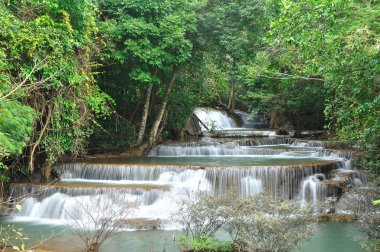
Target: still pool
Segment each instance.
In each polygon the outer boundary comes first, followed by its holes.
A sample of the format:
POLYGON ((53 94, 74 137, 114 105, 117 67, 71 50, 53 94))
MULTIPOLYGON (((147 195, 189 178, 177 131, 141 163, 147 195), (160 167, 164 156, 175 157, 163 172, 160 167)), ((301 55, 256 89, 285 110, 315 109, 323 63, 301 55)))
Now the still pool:
MULTIPOLYGON (((180 250, 175 244, 175 237, 181 234, 179 231, 148 230, 146 231, 125 231, 117 233, 103 244, 100 251, 105 252, 121 251, 152 252, 176 252, 180 250)), ((347 223, 319 223, 316 231, 312 238, 303 245, 297 252, 358 252, 362 251, 359 242, 359 229, 355 225, 347 223)), ((15 224, 18 227, 23 227, 24 232, 30 238, 29 242, 33 243, 42 239, 48 238, 40 248, 58 252, 82 252, 85 244, 78 237, 74 235, 64 226, 55 226, 25 222, 19 222, 15 224)), ((226 237, 222 233, 221 237, 226 237)))

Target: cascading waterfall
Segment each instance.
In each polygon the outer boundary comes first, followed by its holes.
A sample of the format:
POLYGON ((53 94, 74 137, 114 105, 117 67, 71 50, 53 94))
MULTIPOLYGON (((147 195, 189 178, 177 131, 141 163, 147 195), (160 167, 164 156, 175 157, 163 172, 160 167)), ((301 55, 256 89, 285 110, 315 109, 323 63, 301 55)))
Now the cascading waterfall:
POLYGON ((194 112, 194 113, 200 120, 205 125, 201 125, 202 130, 217 130, 229 128, 233 128, 237 127, 237 125, 235 121, 230 117, 229 117, 225 111, 218 110, 209 108, 197 108, 194 112), (203 126, 206 125, 208 129, 207 129, 203 126))
POLYGON ((199 125, 203 132, 214 137, 251 137, 258 136, 263 137, 272 136, 276 136, 276 132, 272 130, 261 130, 264 129, 268 129, 269 125, 267 120, 256 117, 250 118, 249 114, 239 111, 234 111, 235 116, 239 116, 243 123, 243 127, 238 127, 236 122, 226 111, 209 108, 197 108, 193 112, 198 118, 201 122, 199 125))
POLYGON ((278 138, 276 139, 252 140, 228 142, 188 143, 182 144, 160 145, 155 147, 149 152, 148 156, 167 157, 203 156, 242 156, 265 155, 278 155, 284 157, 311 157, 322 158, 330 160, 337 160, 341 161, 343 168, 347 170, 351 170, 351 162, 352 154, 348 151, 341 151, 324 149, 322 141, 302 141, 285 138, 278 138))
MULTIPOLYGON (((206 169, 199 167, 188 168, 166 165, 145 166, 131 165, 110 165, 74 163, 60 165, 55 168, 62 174, 62 182, 57 185, 29 185, 29 186, 13 184, 11 191, 14 197, 18 197, 27 193, 34 195, 23 202, 21 211, 18 215, 33 218, 41 218, 59 222, 67 219, 67 213, 73 209, 77 212, 84 211, 80 206, 85 203, 95 209, 102 202, 111 202, 115 207, 123 201, 132 200, 138 200, 141 204, 135 218, 158 219, 168 222, 171 213, 176 209, 176 198, 200 191, 210 194, 222 194, 231 188, 235 188, 237 193, 241 195, 255 194, 263 190, 295 200, 299 192, 300 182, 313 174, 336 169, 337 163, 331 163, 312 166, 262 166, 210 167, 206 169), (76 184, 80 183, 80 187, 71 187, 76 184)), ((170 225, 162 227, 170 228, 170 225)))
MULTIPOLYGON (((206 192, 211 192, 211 186, 206 177, 206 171, 201 169, 196 170, 190 169, 160 168, 148 168, 141 172, 134 167, 129 167, 125 169, 118 169, 118 167, 109 167, 112 171, 104 169, 100 166, 87 166, 91 169, 84 169, 83 173, 75 173, 75 171, 79 171, 82 165, 72 164, 70 169, 66 172, 62 174, 62 180, 59 184, 45 185, 22 185, 13 184, 10 190, 13 197, 19 197, 28 193, 33 196, 26 199, 22 204, 22 210, 17 215, 27 217, 33 219, 42 219, 47 222, 59 223, 63 223, 71 218, 67 214, 74 210, 80 216, 86 216, 86 209, 81 208, 85 204, 89 209, 98 209, 105 202, 110 205, 106 207, 116 208, 124 202, 137 200, 140 203, 138 212, 134 214, 133 218, 156 219, 161 219, 164 223, 170 219, 170 215, 176 208, 176 198, 199 191, 206 192), (73 188, 71 183, 77 183, 80 181, 88 181, 81 184, 79 187, 73 188), (102 170, 101 174, 93 173, 91 168, 102 170), (128 180, 117 180, 122 177, 128 180), (112 178, 116 180, 110 180, 112 178)), ((162 228, 172 228, 170 223, 162 228)), ((60 167, 56 167, 61 171, 60 167)))
MULTIPOLYGON (((25 218, 60 223, 65 223, 70 217, 67 213, 74 211, 85 219, 86 212, 81 206, 85 205, 94 210, 109 203, 111 208, 118 208, 122 202, 137 200, 140 204, 138 211, 134 212, 133 218, 160 221, 160 228, 173 228, 170 218, 171 213, 176 212, 178 198, 189 197, 200 191, 212 195, 222 194, 232 189, 239 195, 248 195, 266 191, 278 196, 301 201, 301 205, 323 201, 328 197, 339 193, 336 186, 340 183, 359 183, 364 179, 350 168, 351 152, 326 149, 324 143, 320 141, 295 140, 290 138, 277 137, 265 138, 257 138, 233 140, 207 138, 199 141, 158 145, 151 150, 148 156, 143 159, 126 161, 121 159, 116 161, 111 159, 94 160, 90 162, 64 163, 54 167, 61 175, 61 181, 57 183, 11 184, 10 189, 11 196, 16 198, 29 195, 22 203, 22 210, 16 214, 16 218, 25 218)), ((204 122, 211 119, 210 123, 214 123, 221 129, 237 127, 235 123, 225 112, 208 109, 197 109, 194 113, 204 122)))

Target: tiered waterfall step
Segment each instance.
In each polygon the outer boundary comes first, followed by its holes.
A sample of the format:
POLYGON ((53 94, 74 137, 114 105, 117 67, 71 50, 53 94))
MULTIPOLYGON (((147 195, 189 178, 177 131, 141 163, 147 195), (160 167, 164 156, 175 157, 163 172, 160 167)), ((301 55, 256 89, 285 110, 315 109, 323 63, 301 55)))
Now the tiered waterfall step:
POLYGON ((83 216, 87 215, 82 205, 89 206, 90 211, 95 210, 107 203, 109 207, 116 208, 125 201, 139 201, 139 208, 130 219, 125 219, 123 224, 144 228, 173 228, 170 218, 172 213, 178 209, 178 199, 185 197, 193 197, 198 192, 210 194, 222 194, 232 189, 239 195, 248 195, 266 191, 290 199, 300 201, 300 206, 310 202, 323 202, 328 197, 338 196, 341 192, 341 185, 361 180, 350 169, 351 152, 329 150, 325 148, 325 143, 320 141, 306 141, 287 138, 272 138, 240 139, 233 141, 229 139, 202 138, 204 140, 185 143, 172 143, 156 146, 147 157, 137 159, 129 158, 93 158, 78 162, 57 164, 54 168, 61 176, 61 182, 50 184, 37 183, 29 184, 11 184, 12 197, 29 196, 22 202, 22 210, 17 214, 17 218, 33 218, 61 222, 65 222, 68 211, 76 211, 83 216))
POLYGON ((60 172, 63 180, 72 180, 79 179, 90 180, 96 183, 96 180, 103 181, 130 181, 130 183, 148 183, 164 184, 170 187, 171 189, 186 188, 194 190, 201 188, 210 192, 223 193, 232 187, 237 189, 237 193, 245 195, 252 193, 256 193, 262 190, 267 190, 277 194, 280 193, 289 198, 295 198, 298 194, 300 190, 300 184, 304 179, 317 173, 327 174, 333 172, 337 169, 342 168, 342 163, 339 161, 322 160, 306 162, 303 160, 302 164, 261 166, 247 165, 171 165, 155 164, 156 165, 117 164, 77 163, 57 165, 56 170, 60 172))

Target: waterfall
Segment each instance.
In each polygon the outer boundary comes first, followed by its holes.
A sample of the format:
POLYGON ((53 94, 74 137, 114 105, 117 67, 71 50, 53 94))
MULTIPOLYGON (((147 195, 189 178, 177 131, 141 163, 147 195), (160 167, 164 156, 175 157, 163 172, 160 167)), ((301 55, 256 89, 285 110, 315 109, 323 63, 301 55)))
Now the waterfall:
POLYGON ((324 145, 322 141, 309 141, 299 140, 295 140, 292 144, 293 146, 304 147, 322 147, 320 148, 324 147, 324 145))
POLYGON ((268 118, 258 116, 255 114, 250 114, 237 110, 235 110, 235 113, 240 116, 240 117, 243 122, 243 123, 242 127, 247 128, 257 128, 255 129, 269 128, 269 122, 268 118))
MULTIPOLYGON (((192 197, 199 192, 211 195, 221 195, 232 189, 239 196, 256 194, 264 191, 290 200, 301 200, 301 204, 324 202, 327 197, 334 197, 341 194, 340 184, 359 184, 366 179, 351 168, 352 152, 326 149, 326 143, 319 141, 297 140, 285 137, 274 136, 272 131, 259 131, 251 129, 236 128, 236 123, 223 111, 198 107, 194 112, 197 116, 214 133, 227 138, 205 138, 191 142, 162 144, 154 147, 146 157, 138 159, 105 158, 73 163, 60 163, 53 168, 61 174, 61 181, 57 183, 23 183, 10 185, 11 198, 21 198, 28 195, 21 203, 23 209, 15 215, 16 219, 29 219, 53 223, 65 223, 73 219, 72 211, 86 222, 86 211, 95 211, 101 207, 119 208, 124 202, 139 201, 139 208, 130 218, 149 220, 159 223, 159 228, 168 229, 175 228, 170 217, 178 208, 178 200, 183 197, 192 197), (89 209, 82 209, 85 204, 89 209), (232 139, 237 136, 244 138, 232 139), (262 136, 256 138, 250 136, 262 136)), ((244 117, 245 127, 252 121, 244 117)), ((246 116, 243 112, 240 116, 246 116)))
POLYGON ((291 147, 290 143, 293 141, 291 139, 281 138, 276 138, 274 139, 244 140, 240 141, 218 142, 201 142, 161 145, 156 146, 149 152, 148 156, 196 156, 219 155, 274 155, 279 154, 284 151, 280 149, 269 148, 274 146, 291 147), (251 148, 253 147, 261 147, 259 148, 251 148), (268 148, 260 148, 262 147, 270 147, 268 148))
POLYGON ((240 191, 240 195, 246 196, 249 195, 260 193, 262 190, 262 185, 261 180, 250 177, 246 177, 242 179, 240 191))
POLYGON ((206 125, 209 130, 216 130, 229 128, 233 128, 238 127, 236 123, 232 118, 228 116, 227 112, 220 110, 213 109, 209 108, 197 108, 194 112, 194 113, 200 120, 204 125, 201 125, 202 130, 208 130, 203 126, 206 125))
POLYGON ((309 201, 314 204, 315 204, 322 201, 327 198, 327 186, 320 182, 326 180, 324 174, 315 174, 311 176, 310 176, 302 182, 300 198, 301 198, 301 207, 305 207, 309 201))
POLYGON ((103 202, 112 202, 112 206, 116 207, 126 201, 137 200, 141 203, 138 212, 134 214, 134 218, 159 219, 168 224, 162 228, 171 228, 170 219, 170 214, 177 209, 176 204, 176 199, 199 191, 211 194, 223 194, 232 187, 240 195, 254 194, 264 190, 295 200, 301 189, 300 181, 317 173, 324 173, 338 169, 335 163, 306 166, 301 165, 283 166, 244 166, 210 167, 206 168, 194 166, 191 168, 172 165, 153 165, 149 166, 96 164, 82 163, 60 164, 54 168, 61 173, 62 181, 56 184, 11 184, 11 190, 12 196, 17 197, 28 194, 32 195, 22 203, 22 211, 17 214, 18 217, 24 217, 47 220, 51 222, 68 221, 67 212, 74 210, 84 215, 81 205, 86 204, 92 209, 96 209, 103 202))
MULTIPOLYGON (((138 211, 133 216, 134 218, 153 219, 161 219, 166 224, 170 218, 171 213, 176 210, 176 199, 185 195, 195 193, 199 191, 204 192, 211 192, 211 186, 209 182, 206 178, 206 171, 201 169, 194 170, 188 169, 163 168, 159 169, 155 168, 149 169, 142 173, 132 167, 128 169, 112 169, 120 172, 103 171, 102 175, 89 172, 89 169, 82 173, 74 173, 85 166, 72 164, 69 168, 67 165, 56 168, 63 172, 63 168, 68 168, 68 172, 63 173, 62 183, 43 185, 30 184, 26 186, 23 184, 12 184, 10 190, 13 197, 17 197, 28 194, 32 195, 22 202, 22 209, 16 216, 20 218, 27 217, 30 219, 41 219, 46 222, 53 223, 64 223, 71 219, 71 215, 67 213, 75 212, 79 216, 85 216, 87 211, 99 209, 106 201, 107 207, 118 208, 123 202, 136 200, 140 203, 138 211), (80 184, 73 188, 71 183, 81 181, 75 175, 86 177, 87 182, 80 184), (131 179, 130 181, 121 181, 116 179, 120 174, 121 177, 131 179), (105 180, 112 177, 117 180, 105 180), (82 209, 84 204, 89 209, 82 209), (154 184, 153 188, 148 186, 154 184), (93 184, 87 185, 90 181, 93 184), (140 179, 135 181, 132 179, 140 179)), ((88 166, 93 168, 102 169, 102 166, 88 166)), ((165 228, 172 228, 173 224, 169 223, 165 228)))

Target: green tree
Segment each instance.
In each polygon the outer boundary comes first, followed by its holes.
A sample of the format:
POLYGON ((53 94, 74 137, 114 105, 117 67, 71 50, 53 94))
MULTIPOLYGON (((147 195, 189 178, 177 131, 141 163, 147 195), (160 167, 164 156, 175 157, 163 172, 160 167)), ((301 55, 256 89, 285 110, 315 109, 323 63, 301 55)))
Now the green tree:
POLYGON ((379 16, 380 10, 379 1, 370 1, 352 0, 348 1, 336 0, 310 1, 293 1, 287 0, 280 3, 280 11, 277 17, 273 20, 268 37, 268 41, 276 55, 279 63, 278 76, 284 77, 288 76, 308 78, 316 77, 323 79, 326 92, 326 101, 325 114, 328 120, 328 127, 336 131, 340 139, 354 142, 367 149, 368 153, 372 152, 371 159, 371 166, 378 171, 379 163, 378 149, 380 148, 379 121, 380 102, 379 104, 380 70, 379 36, 380 32, 379 16))
POLYGON ((256 53, 262 45, 262 39, 269 24, 269 20, 267 17, 267 6, 266 2, 261 0, 253 1, 244 0, 244 1, 229 0, 225 1, 216 1, 210 0, 206 5, 200 15, 200 19, 198 23, 198 49, 204 52, 203 58, 207 62, 205 67, 209 71, 205 72, 210 80, 211 89, 217 90, 219 95, 218 102, 224 107, 232 111, 234 110, 237 94, 244 95, 244 89, 241 80, 241 70, 250 60, 256 53))
POLYGON ((97 29, 95 25, 96 6, 87 0, 71 2, 58 0, 48 1, 27 0, 0 2, 1 15, 0 20, 0 77, 1 81, 0 96, 2 110, 0 128, 2 135, 11 136, 14 143, 5 141, 7 156, 12 155, 19 160, 17 167, 24 166, 33 172, 37 163, 46 179, 50 177, 50 166, 61 156, 66 153, 77 155, 84 152, 86 144, 86 139, 92 131, 91 123, 97 115, 103 115, 109 113, 107 108, 110 98, 99 90, 94 84, 94 79, 92 75, 92 51, 96 48, 95 39, 97 29), (17 157, 22 151, 24 155, 17 157))
POLYGON ((284 73, 278 73, 279 62, 276 57, 267 52, 258 52, 255 57, 244 69, 242 80, 247 88, 247 92, 245 96, 241 98, 249 105, 251 111, 264 113, 269 115, 271 119, 270 127, 280 132, 289 133, 289 131, 293 131, 295 135, 299 134, 305 129, 322 129, 325 122, 323 113, 325 106, 326 92, 323 85, 323 80, 319 78, 301 78, 284 73))
POLYGON ((126 0, 120 1, 106 0, 101 2, 102 18, 100 25, 107 46, 102 55, 104 61, 114 64, 118 72, 123 71, 125 79, 116 81, 117 88, 124 93, 129 93, 117 101, 126 105, 142 107, 139 132, 137 141, 137 145, 145 143, 143 149, 148 148, 156 143, 158 137, 164 125, 164 118, 167 113, 169 96, 173 88, 182 65, 192 54, 192 43, 189 37, 194 31, 196 18, 195 13, 196 3, 187 0, 169 1, 160 1, 144 0, 136 1, 126 0), (155 118, 150 120, 150 130, 145 139, 146 126, 150 117, 155 118), (133 100, 127 100, 132 96, 136 96, 138 103, 133 104, 133 100), (145 100, 142 105, 139 100, 145 100))

